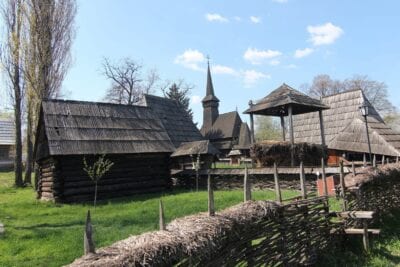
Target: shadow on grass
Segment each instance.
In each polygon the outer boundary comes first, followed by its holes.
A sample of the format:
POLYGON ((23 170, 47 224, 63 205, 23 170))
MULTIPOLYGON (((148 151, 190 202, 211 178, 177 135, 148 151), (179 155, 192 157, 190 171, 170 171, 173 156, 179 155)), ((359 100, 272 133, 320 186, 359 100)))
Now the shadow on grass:
POLYGON ((393 210, 382 218, 381 222, 375 225, 371 226, 371 228, 380 228, 381 232, 380 236, 373 236, 370 240, 371 250, 369 254, 363 252, 362 235, 347 236, 344 238, 344 242, 339 242, 324 254, 320 256, 316 265, 319 266, 400 266, 400 209, 398 210, 393 210))

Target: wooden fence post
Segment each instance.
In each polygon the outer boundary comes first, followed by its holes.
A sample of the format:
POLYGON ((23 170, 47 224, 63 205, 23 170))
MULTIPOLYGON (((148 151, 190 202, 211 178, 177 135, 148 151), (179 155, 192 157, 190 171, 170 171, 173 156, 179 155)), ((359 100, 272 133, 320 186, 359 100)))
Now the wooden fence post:
POLYGON ((364 152, 363 157, 363 166, 366 167, 367 165, 366 155, 364 152))
POLYGON ((307 199, 307 194, 305 182, 305 174, 303 161, 301 161, 300 164, 300 179, 301 193, 302 199, 307 199))
POLYGON ((247 166, 245 166, 244 181, 244 202, 251 200, 251 187, 248 175, 248 170, 247 166))
POLYGON ((374 168, 377 167, 376 160, 376 153, 375 155, 374 153, 373 160, 372 164, 374 168))
POLYGON ((277 202, 282 203, 282 199, 280 187, 279 182, 278 171, 277 166, 275 161, 274 164, 274 179, 275 185, 276 201, 279 201, 277 202))
POLYGON ((92 235, 93 233, 93 231, 91 221, 90 210, 88 210, 87 215, 85 226, 84 237, 84 254, 86 255, 91 253, 95 253, 95 247, 92 235))
POLYGON ((356 176, 356 171, 354 161, 352 161, 352 172, 353 176, 356 176))
POLYGON ((208 174, 208 183, 207 181, 208 189, 208 215, 210 216, 214 216, 215 214, 214 197, 212 186, 211 176, 212 175, 208 174))
POLYGON ((382 167, 384 164, 385 166, 385 155, 382 155, 381 162, 382 167))
POLYGON ((399 157, 397 155, 396 160, 397 165, 399 162, 399 157))
POLYGON ((159 229, 162 230, 166 230, 165 221, 164 209, 162 200, 160 198, 159 203, 159 229))
POLYGON ((369 241, 368 227, 368 223, 366 219, 363 219, 363 242, 364 250, 368 253, 370 248, 369 241))
POLYGON ((322 174, 322 178, 323 188, 324 196, 328 196, 328 191, 326 177, 325 167, 325 163, 324 158, 321 158, 321 164, 322 174))
POLYGON ((343 161, 340 161, 340 181, 341 193, 343 200, 343 211, 346 211, 347 209, 347 204, 345 192, 345 187, 344 174, 343 165, 343 161))

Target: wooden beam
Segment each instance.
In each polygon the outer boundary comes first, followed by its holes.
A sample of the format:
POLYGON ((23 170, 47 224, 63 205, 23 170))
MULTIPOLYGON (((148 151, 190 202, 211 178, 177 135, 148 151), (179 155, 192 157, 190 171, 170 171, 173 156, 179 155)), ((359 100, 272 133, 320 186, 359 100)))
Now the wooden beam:
POLYGON ((340 218, 345 218, 362 219, 372 219, 375 214, 375 212, 373 211, 347 211, 343 212, 336 212, 336 216, 340 218))
POLYGON ((372 162, 373 167, 377 167, 376 160, 376 154, 374 154, 373 157, 373 164, 372 162))
POLYGON ((274 181, 275 185, 276 201, 279 201, 277 202, 282 203, 282 199, 280 187, 279 182, 278 171, 277 166, 275 161, 274 164, 274 181))
POLYGON ((289 118, 289 128, 290 134, 291 152, 291 165, 293 168, 294 164, 294 137, 293 120, 293 109, 292 105, 289 104, 288 108, 289 118))
MULTIPOLYGON (((358 234, 362 234, 360 235, 364 234, 364 229, 346 228, 348 229, 344 229, 345 233, 350 235, 355 234, 355 235, 358 234)), ((381 231, 380 229, 367 229, 368 233, 374 234, 375 235, 379 235, 381 231)))
POLYGON ((251 137, 250 136, 251 140, 251 144, 254 144, 255 142, 254 124, 253 114, 251 113, 250 112, 250 117, 251 137))
POLYGON ((284 142, 286 138, 285 134, 286 136, 285 127, 284 116, 282 115, 281 114, 280 118, 282 133, 282 139, 284 142))
POLYGON ((90 210, 88 210, 87 215, 85 226, 84 237, 84 254, 86 255, 91 253, 95 253, 95 247, 92 235, 93 233, 93 231, 91 221, 90 210))
POLYGON ((208 189, 208 215, 210 216, 214 216, 215 214, 214 196, 212 186, 211 176, 212 175, 208 174, 208 183, 207 181, 208 189))
POLYGON ((326 177, 325 167, 325 163, 324 158, 321 158, 321 166, 322 176, 323 188, 324 196, 328 196, 328 191, 326 177))
POLYGON ((160 198, 159 203, 159 230, 166 230, 165 221, 164 209, 162 200, 160 198))
POLYGON ((346 211, 347 209, 347 204, 345 190, 344 172, 343 167, 343 161, 340 161, 340 171, 339 169, 340 175, 340 182, 341 192, 341 196, 343 200, 343 211, 346 211))
POLYGON ((326 146, 325 136, 324 127, 323 115, 322 110, 319 110, 319 114, 320 128, 321 140, 321 144, 324 146, 326 146))
POLYGON ((354 161, 352 161, 352 172, 353 176, 356 176, 356 171, 354 161))
POLYGON ((248 175, 248 170, 247 165, 245 165, 244 182, 244 200, 245 202, 251 200, 251 187, 248 175))
POLYGON ((366 155, 364 152, 363 157, 363 166, 366 167, 367 165, 366 155))
POLYGON ((305 178, 304 167, 303 162, 300 162, 300 179, 301 193, 302 199, 307 199, 307 194, 305 182, 305 178))

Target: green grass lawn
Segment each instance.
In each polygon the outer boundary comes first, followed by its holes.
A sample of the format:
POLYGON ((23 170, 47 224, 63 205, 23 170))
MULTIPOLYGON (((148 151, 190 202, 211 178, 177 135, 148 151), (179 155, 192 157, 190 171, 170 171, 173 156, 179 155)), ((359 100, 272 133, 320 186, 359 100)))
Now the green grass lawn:
MULTIPOLYGON (((156 230, 158 226, 158 199, 163 199, 167 221, 187 215, 207 210, 207 191, 194 192, 180 191, 173 191, 162 194, 154 194, 140 195, 128 198, 117 199, 98 203, 95 211, 91 203, 67 205, 61 205, 36 200, 34 191, 30 188, 16 189, 12 187, 13 173, 0 173, 0 221, 5 225, 6 233, 0 237, 0 266, 58 266, 69 263, 83 254, 83 233, 85 218, 87 210, 91 209, 94 228, 94 236, 97 247, 109 245, 118 240, 147 231, 156 230)), ((215 209, 219 210, 241 202, 243 198, 242 191, 215 191, 215 209)), ((273 191, 256 191, 252 193, 254 199, 274 199, 275 195, 273 191)), ((289 198, 300 194, 294 191, 283 191, 283 197, 289 198)))

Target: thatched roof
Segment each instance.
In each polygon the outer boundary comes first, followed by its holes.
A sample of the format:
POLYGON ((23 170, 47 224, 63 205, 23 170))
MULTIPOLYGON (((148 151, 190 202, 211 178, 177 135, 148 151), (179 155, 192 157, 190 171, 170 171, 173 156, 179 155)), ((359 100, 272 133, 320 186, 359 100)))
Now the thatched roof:
POLYGON ((220 154, 219 150, 214 147, 210 142, 209 140, 201 140, 203 141, 198 141, 182 143, 175 151, 171 156, 172 157, 186 156, 193 155, 199 155, 197 154, 204 155, 215 155, 220 154))
POLYGON ((15 143, 15 129, 13 121, 9 120, 0 120, 0 145, 14 145, 15 143))
POLYGON ((202 140, 204 139, 200 132, 196 126, 183 108, 176 101, 162 97, 151 95, 144 95, 144 96, 140 104, 151 108, 159 118, 163 124, 172 142, 176 148, 183 142, 188 142, 202 140))
POLYGON ((243 113, 250 114, 250 113, 254 114, 273 116, 288 116, 288 106, 292 104, 293 110, 293 114, 300 114, 326 109, 330 108, 323 104, 318 100, 310 97, 302 93, 283 83, 282 85, 273 91, 265 97, 259 100, 243 113))
POLYGON ((44 127, 44 133, 47 140, 49 155, 58 155, 91 154, 139 153, 173 152, 174 147, 161 121, 155 113, 150 109, 145 107, 137 106, 90 102, 76 101, 48 100, 42 102, 40 123, 39 121, 39 127, 44 127))
MULTIPOLYGON (((378 113, 370 103, 361 90, 354 90, 322 98, 322 103, 331 107, 329 110, 324 110, 323 115, 326 141, 328 148, 340 150, 364 153, 368 153, 368 146, 364 119, 359 110, 359 108, 364 101, 369 107, 370 116, 367 117, 368 121, 372 154, 382 154, 392 156, 400 155, 400 134, 395 132, 388 126, 384 122, 378 113)), ((317 112, 294 116, 293 120, 295 141, 321 144, 319 117, 317 112)))

